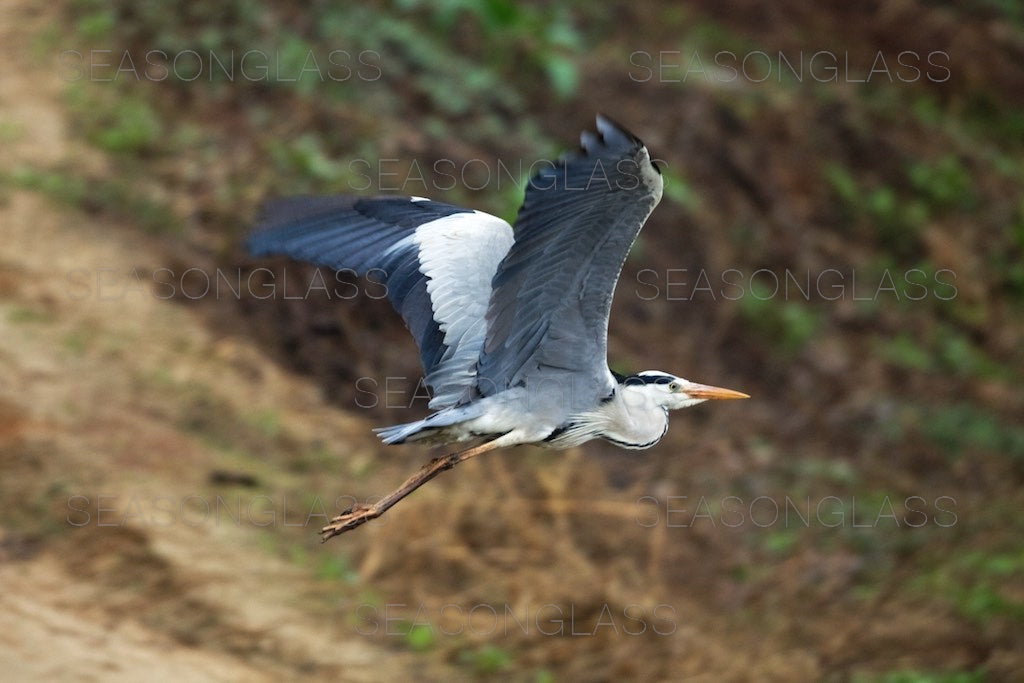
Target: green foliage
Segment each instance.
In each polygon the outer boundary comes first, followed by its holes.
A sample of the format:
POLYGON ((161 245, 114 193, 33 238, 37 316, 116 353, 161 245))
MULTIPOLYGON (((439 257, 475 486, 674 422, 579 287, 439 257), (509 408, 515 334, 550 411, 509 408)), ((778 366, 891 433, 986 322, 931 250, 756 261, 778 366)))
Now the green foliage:
POLYGON ((389 17, 365 8, 350 8, 345 10, 334 10, 339 16, 326 19, 338 25, 344 24, 358 45, 377 50, 387 47, 387 60, 381 59, 382 78, 388 82, 401 82, 415 89, 418 95, 427 98, 435 108, 450 115, 463 115, 479 108, 499 107, 517 110, 521 108, 520 94, 502 77, 500 48, 479 61, 469 58, 451 47, 451 35, 438 31, 424 31, 421 23, 401 16, 389 17))
POLYGON ((662 171, 664 183, 664 196, 669 200, 679 204, 689 210, 694 212, 700 209, 700 198, 691 185, 681 173, 663 166, 662 171))
POLYGON ((997 274, 1008 293, 1018 301, 1024 300, 1024 199, 1020 199, 1015 208, 1008 229, 1009 244, 1004 248, 994 249, 991 255, 993 273, 997 274))
POLYGON ((825 177, 840 200, 848 204, 854 204, 860 199, 861 191, 859 184, 850 170, 840 165, 833 163, 825 165, 824 172, 825 177))
POLYGON ((988 139, 996 139, 1004 146, 1019 149, 1024 138, 1024 113, 1019 108, 1007 106, 993 92, 977 91, 972 93, 960 117, 962 125, 978 137, 988 139))
POLYGON ((483 675, 494 674, 509 669, 513 660, 508 652, 501 648, 488 644, 474 650, 462 651, 459 656, 460 661, 472 667, 477 674, 483 675))
POLYGON ((113 87, 106 90, 90 87, 82 83, 74 83, 67 89, 67 97, 70 107, 87 140, 106 151, 121 154, 142 154, 157 151, 164 136, 165 128, 155 107, 140 94, 127 92, 124 88, 113 87))
POLYGON ((820 313, 805 303, 801 303, 780 298, 777 293, 770 292, 764 284, 754 281, 749 289, 739 301, 739 310, 744 319, 767 340, 785 353, 794 354, 800 351, 821 328, 823 319, 820 313))
POLYGON ((929 372, 971 378, 1006 380, 1013 377, 1013 371, 988 356, 983 349, 962 332, 948 325, 940 325, 933 328, 924 340, 919 339, 920 332, 902 332, 890 339, 879 341, 877 349, 880 355, 894 365, 911 370, 929 372))
POLYGON ((17 140, 22 137, 22 130, 20 125, 16 122, 12 121, 0 120, 0 143, 12 142, 17 140))
POLYGON ((7 310, 7 318, 8 322, 16 324, 52 323, 56 320, 52 312, 39 308, 23 306, 13 306, 7 310))
POLYGON ((1002 586, 1015 584, 1024 578, 1024 552, 1019 549, 1005 551, 975 550, 956 557, 950 562, 918 580, 919 587, 924 590, 937 592, 952 601, 958 612, 968 619, 983 624, 999 618, 1004 618, 1024 623, 1024 602, 1014 595, 1013 591, 1005 591, 1002 586))
POLYGON ((902 199, 893 187, 888 185, 878 185, 870 187, 862 183, 846 168, 837 164, 827 164, 824 170, 825 177, 840 202, 848 221, 854 225, 863 224, 869 225, 882 246, 898 254, 909 254, 918 244, 920 230, 928 215, 927 209, 918 201, 902 199))
POLYGON ((322 579, 334 581, 340 581, 349 584, 356 584, 359 580, 358 572, 353 568, 346 557, 341 555, 330 555, 322 558, 317 572, 317 576, 322 579))
POLYGON ((113 8, 90 2, 79 2, 80 6, 85 9, 75 24, 76 32, 87 42, 99 42, 107 39, 113 31, 118 21, 117 15, 113 8))
POLYGON ((75 29, 86 42, 103 41, 109 42, 112 38, 120 38, 123 45, 139 44, 162 50, 172 54, 194 49, 234 49, 242 51, 265 44, 264 38, 274 33, 279 26, 278 22, 266 22, 268 6, 259 0, 222 0, 216 3, 190 3, 177 6, 156 0, 73 0, 73 10, 76 18, 75 29))
POLYGON ((37 191, 55 201, 83 210, 91 211, 102 210, 118 217, 129 218, 148 232, 157 233, 179 232, 180 222, 168 206, 161 202, 147 198, 131 185, 131 179, 95 179, 83 177, 74 172, 61 169, 49 170, 20 165, 8 174, 0 175, 0 183, 8 183, 16 187, 37 191))
POLYGON ((506 183, 501 189, 499 197, 495 200, 497 208, 490 212, 502 218, 513 225, 525 197, 525 191, 530 179, 527 175, 523 174, 517 183, 506 183))
POLYGON ((301 188, 307 190, 336 186, 346 174, 345 165, 328 158, 325 152, 326 146, 316 134, 310 133, 291 141, 271 141, 269 150, 272 158, 279 168, 282 176, 296 178, 306 183, 307 187, 301 188))
POLYGON ((292 87, 301 95, 312 95, 323 82, 323 67, 316 57, 317 47, 302 37, 290 31, 283 31, 281 35, 274 54, 274 59, 268 61, 268 78, 275 83, 293 83, 292 87))
POLYGON ((79 356, 84 355, 91 345, 90 336, 79 330, 68 333, 61 338, 62 347, 74 355, 79 356))
POLYGON ((833 192, 839 200, 848 221, 855 225, 866 224, 871 226, 881 245, 897 255, 909 255, 918 248, 922 227, 934 217, 950 211, 972 211, 979 205, 970 172, 956 156, 948 155, 936 162, 915 161, 907 164, 905 177, 894 181, 909 184, 909 192, 898 190, 896 184, 868 183, 860 181, 849 169, 834 163, 825 165, 824 174, 833 192))
POLYGON ((904 332, 891 339, 884 340, 879 343, 879 352, 884 359, 897 366, 916 371, 932 371, 935 367, 935 360, 932 354, 909 334, 904 332))
POLYGON ((911 105, 911 112, 923 123, 929 126, 938 127, 945 119, 943 109, 939 102, 932 96, 921 94, 914 99, 911 105))
POLYGON ((488 45, 487 56, 499 70, 506 71, 515 68, 517 56, 525 54, 530 63, 546 75, 549 84, 558 98, 567 99, 576 93, 579 80, 578 68, 574 58, 582 49, 582 40, 568 11, 556 5, 532 5, 519 3, 512 0, 443 0, 428 3, 421 0, 402 0, 398 5, 403 8, 428 10, 437 29, 444 35, 450 35, 460 18, 466 17, 479 28, 488 45))
POLYGON ((272 410, 264 410, 247 417, 247 421, 256 429, 266 436, 272 438, 280 435, 281 431, 281 416, 279 412, 272 410))
MULTIPOLYGON (((282 194, 365 191, 367 179, 348 163, 355 158, 369 163, 372 174, 380 147, 358 142, 375 136, 373 117, 359 122, 363 135, 349 127, 324 126, 357 99, 363 108, 390 120, 416 112, 414 137, 429 146, 431 138, 449 140, 453 119, 464 119, 458 135, 468 143, 499 138, 527 138, 543 147, 546 139, 532 119, 508 126, 526 106, 522 84, 532 82, 546 96, 571 97, 579 87, 578 59, 584 50, 584 36, 577 28, 582 6, 525 5, 507 0, 422 2, 409 0, 392 5, 315 4, 299 22, 286 7, 250 0, 175 7, 153 0, 72 0, 69 27, 88 63, 89 48, 103 49, 102 83, 87 71, 65 89, 76 133, 101 150, 113 154, 119 177, 139 180, 139 161, 184 156, 188 166, 168 164, 164 172, 181 174, 184 168, 207 168, 203 131, 211 130, 203 112, 235 102, 248 118, 242 124, 266 133, 253 138, 257 153, 271 159, 271 174, 281 179, 274 192, 282 194), (188 106, 174 111, 162 100, 175 88, 187 89, 188 106), (250 54, 244 75, 239 63, 250 54)), ((107 211, 101 202, 111 199, 137 213, 150 230, 165 230, 177 224, 172 215, 133 188, 106 188, 105 196, 83 196, 95 189, 89 181, 63 178, 79 187, 48 190, 107 211)), ((230 180, 203 201, 214 203, 214 215, 231 213, 239 196, 252 197, 253 183, 230 180)), ((522 188, 509 187, 490 209, 513 218, 521 202, 522 188)), ((469 202, 469 195, 456 189, 448 199, 469 202)), ((675 191, 677 200, 688 201, 682 182, 675 191)))
MULTIPOLYGON (((693 48, 689 50, 683 49, 683 59, 688 58, 687 52, 696 50, 700 53, 715 53, 719 51, 729 51, 741 57, 754 50, 760 49, 764 46, 758 46, 756 42, 736 32, 729 27, 695 13, 687 26, 689 39, 693 44, 693 48)), ((711 63, 703 65, 707 68, 711 66, 711 63)))
POLYGON ((433 648, 436 640, 432 626, 428 624, 415 623, 408 626, 404 639, 407 646, 412 650, 416 652, 424 652, 433 648))
POLYGON ((1 176, 4 182, 20 188, 36 191, 54 200, 71 205, 80 206, 90 194, 89 183, 83 178, 61 171, 49 171, 26 166, 20 166, 1 176))
POLYGON ((938 445, 948 454, 955 457, 967 452, 985 451, 1002 455, 1024 463, 1024 428, 1007 425, 989 411, 968 403, 960 403, 953 405, 922 410, 919 428, 924 436, 938 445))
POLYGON ((1024 28, 1024 7, 1016 0, 974 0, 978 4, 996 11, 1008 20, 1014 22, 1019 28, 1024 28))
POLYGON ((109 48, 115 61, 128 49, 137 68, 149 68, 139 45, 172 57, 191 52, 190 67, 166 63, 168 84, 208 87, 232 98, 254 89, 284 89, 308 98, 315 109, 355 95, 377 99, 377 109, 401 108, 400 98, 426 97, 437 110, 454 116, 497 108, 521 110, 522 98, 514 84, 530 72, 545 80, 554 95, 564 100, 574 95, 580 86, 577 60, 585 45, 573 12, 563 6, 526 5, 508 0, 445 0, 438 2, 403 0, 393 7, 322 4, 309 8, 308 21, 297 22, 283 9, 252 0, 230 0, 217 4, 174 7, 154 0, 101 2, 80 0, 74 4, 76 31, 83 42, 109 48), (250 73, 241 78, 236 68, 245 53, 250 53, 250 73), (374 88, 376 81, 404 84, 399 94, 391 88, 374 88), (198 53, 200 77, 189 69, 198 53), (231 89, 221 87, 230 80, 231 89))
POLYGON ((937 359, 939 368, 951 373, 971 377, 994 378, 1001 378, 1005 379, 1009 377, 1007 370, 987 357, 981 349, 964 335, 949 328, 939 328, 945 332, 939 339, 937 345, 937 359))
POLYGON ((927 202, 929 206, 936 210, 954 209, 968 211, 976 208, 978 201, 974 193, 971 173, 956 156, 949 155, 932 164, 918 160, 908 165, 907 174, 912 186, 921 198, 927 202))
POLYGON ((783 528, 777 530, 773 530, 763 534, 762 543, 762 547, 767 551, 773 554, 780 555, 786 555, 799 543, 801 536, 800 530, 796 528, 783 528))

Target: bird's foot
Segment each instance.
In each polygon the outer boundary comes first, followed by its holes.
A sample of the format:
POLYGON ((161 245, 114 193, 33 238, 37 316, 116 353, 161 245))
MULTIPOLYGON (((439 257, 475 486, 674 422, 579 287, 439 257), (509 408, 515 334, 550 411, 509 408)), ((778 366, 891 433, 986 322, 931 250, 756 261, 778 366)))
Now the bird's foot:
POLYGON ((380 516, 383 511, 374 506, 370 506, 356 503, 331 520, 330 524, 321 529, 323 543, 331 538, 358 527, 367 522, 380 516))
POLYGON ((369 521, 377 518, 412 492, 442 472, 452 468, 459 463, 500 446, 501 442, 499 437, 474 447, 439 458, 434 458, 408 479, 398 488, 371 505, 355 504, 333 519, 330 524, 322 528, 322 541, 326 541, 333 537, 351 530, 369 521))

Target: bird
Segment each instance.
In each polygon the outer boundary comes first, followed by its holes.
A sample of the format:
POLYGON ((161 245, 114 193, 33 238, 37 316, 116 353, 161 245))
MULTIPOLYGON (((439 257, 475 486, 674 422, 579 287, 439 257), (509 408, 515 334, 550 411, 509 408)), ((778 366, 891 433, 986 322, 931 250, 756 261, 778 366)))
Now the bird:
POLYGON ((529 180, 514 226, 494 215, 422 197, 349 195, 290 197, 267 202, 246 245, 253 257, 282 256, 364 275, 372 271, 386 286, 387 295, 417 343, 433 412, 423 419, 374 430, 385 444, 466 444, 465 448, 431 460, 396 489, 371 505, 357 502, 320 530, 324 541, 375 519, 422 485, 460 463, 495 449, 525 444, 564 450, 598 438, 627 449, 646 449, 656 445, 668 430, 669 412, 714 399, 746 399, 746 393, 694 382, 667 372, 650 370, 624 376, 608 368, 608 323, 614 290, 630 248, 661 198, 664 184, 662 171, 641 140, 606 115, 596 115, 596 129, 581 132, 579 148, 545 165, 529 180))

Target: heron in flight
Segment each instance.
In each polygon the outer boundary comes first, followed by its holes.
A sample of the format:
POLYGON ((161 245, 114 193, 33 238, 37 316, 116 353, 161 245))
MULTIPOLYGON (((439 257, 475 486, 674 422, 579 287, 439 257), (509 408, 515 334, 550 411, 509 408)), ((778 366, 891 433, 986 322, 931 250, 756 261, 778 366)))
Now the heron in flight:
POLYGON ((749 398, 746 394, 690 381, 663 371, 646 371, 626 376, 612 372, 607 365, 607 331, 613 292, 628 251, 662 194, 663 176, 641 141, 615 122, 599 114, 595 132, 582 132, 579 150, 544 168, 531 179, 514 227, 496 216, 419 197, 296 197, 270 203, 248 245, 254 256, 278 254, 338 269, 384 273, 389 300, 404 319, 418 346, 434 412, 422 420, 375 430, 385 444, 476 442, 470 447, 432 460, 399 487, 372 505, 354 504, 322 529, 323 541, 374 519, 441 472, 487 451, 525 443, 564 450, 599 437, 629 450, 654 446, 668 430, 668 411, 715 399, 749 398))

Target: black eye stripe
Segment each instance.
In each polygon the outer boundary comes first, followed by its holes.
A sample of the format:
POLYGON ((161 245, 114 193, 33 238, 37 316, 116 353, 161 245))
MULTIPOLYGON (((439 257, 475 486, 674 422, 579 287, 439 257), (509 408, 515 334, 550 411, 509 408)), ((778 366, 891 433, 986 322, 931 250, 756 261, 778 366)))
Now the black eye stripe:
POLYGON ((664 375, 637 375, 621 376, 616 377, 620 384, 632 386, 640 385, 659 384, 670 384, 676 381, 675 377, 664 375))

